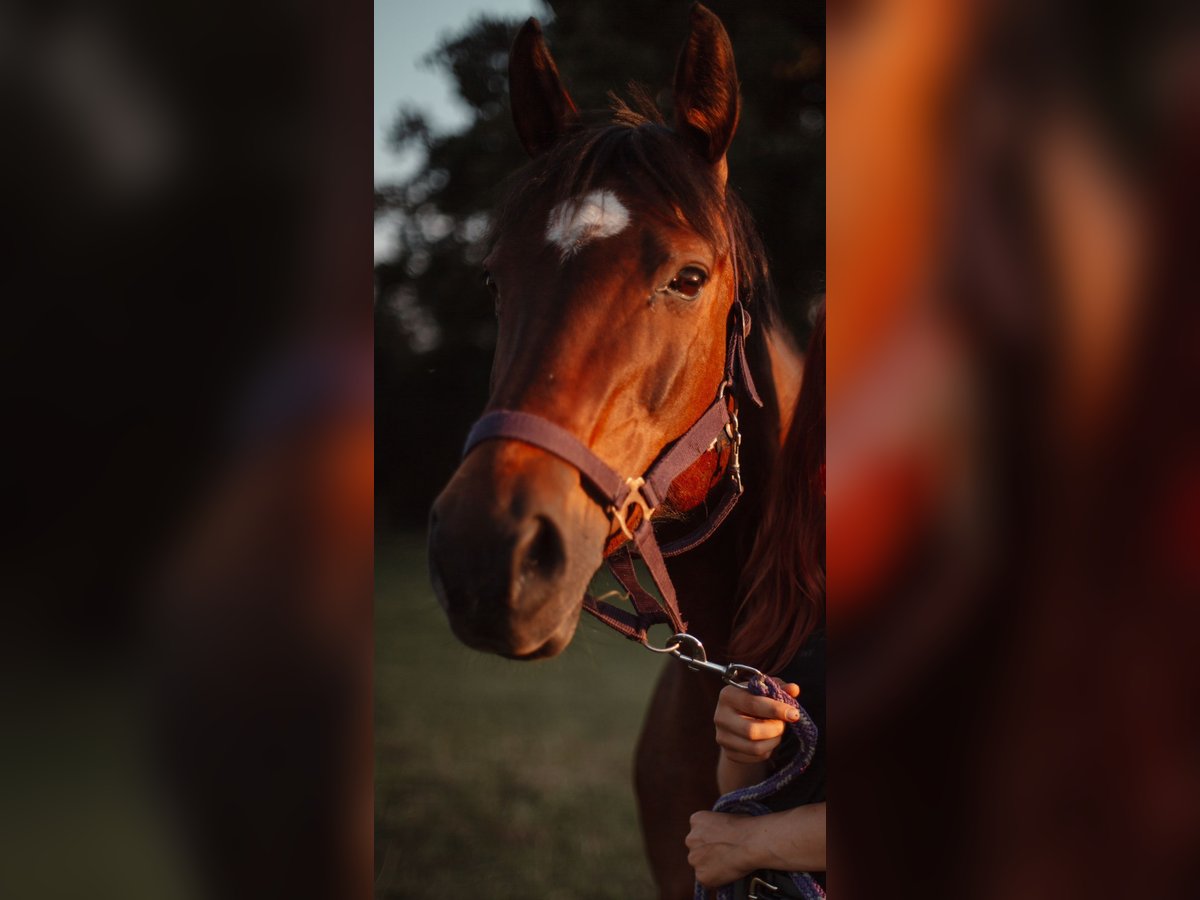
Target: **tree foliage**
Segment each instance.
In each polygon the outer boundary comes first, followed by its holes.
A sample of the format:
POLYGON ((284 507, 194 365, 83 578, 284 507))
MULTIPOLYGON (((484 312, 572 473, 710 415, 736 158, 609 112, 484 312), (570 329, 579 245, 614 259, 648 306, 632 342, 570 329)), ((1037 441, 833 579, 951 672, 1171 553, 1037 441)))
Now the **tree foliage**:
MULTIPOLYGON (((421 163, 405 182, 376 187, 375 211, 399 229, 394 255, 375 264, 377 490, 380 525, 422 523, 434 495, 453 470, 467 429, 484 405, 495 327, 491 304, 478 276, 489 212, 499 200, 505 178, 526 161, 511 121, 507 92, 507 58, 520 21, 483 15, 434 48, 425 61, 450 78, 470 117, 463 129, 436 131, 419 109, 399 109, 390 136, 394 149, 418 152, 421 163)), ((731 183, 754 213, 764 237, 785 316, 796 332, 806 331, 805 310, 823 290, 824 240, 824 4, 807 0, 712 0, 707 4, 722 19, 733 41, 743 96, 742 118, 729 157, 731 183)), ((608 91, 622 92, 629 81, 645 84, 669 115, 673 66, 687 29, 690 2, 672 0, 543 0, 547 8, 539 18, 568 88, 582 110, 606 107, 608 91)))

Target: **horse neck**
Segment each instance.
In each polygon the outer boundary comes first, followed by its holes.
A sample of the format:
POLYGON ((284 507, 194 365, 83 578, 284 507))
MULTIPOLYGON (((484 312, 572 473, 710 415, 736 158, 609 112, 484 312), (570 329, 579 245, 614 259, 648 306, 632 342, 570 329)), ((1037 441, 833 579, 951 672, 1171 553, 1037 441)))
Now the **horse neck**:
POLYGON ((739 424, 742 434, 741 465, 745 490, 734 512, 703 546, 671 560, 670 570, 690 632, 703 641, 712 659, 723 662, 737 602, 737 585, 761 517, 768 478, 779 452, 782 431, 781 404, 793 404, 797 388, 798 357, 784 331, 756 327, 747 343, 747 356, 763 405, 760 409, 744 398, 739 405, 739 424))

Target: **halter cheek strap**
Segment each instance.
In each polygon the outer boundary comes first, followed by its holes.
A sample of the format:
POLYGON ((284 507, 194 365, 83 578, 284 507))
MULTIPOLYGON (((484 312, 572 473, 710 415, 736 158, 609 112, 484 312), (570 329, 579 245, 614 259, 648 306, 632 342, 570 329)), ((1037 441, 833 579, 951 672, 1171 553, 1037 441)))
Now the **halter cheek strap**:
POLYGON ((751 318, 741 302, 734 302, 729 325, 724 378, 714 401, 686 432, 663 450, 644 475, 623 477, 571 432, 540 416, 515 410, 497 410, 483 415, 470 430, 463 453, 464 457, 483 441, 501 439, 518 440, 551 453, 576 468, 601 499, 610 518, 629 540, 605 560, 614 576, 625 588, 633 608, 632 612, 586 593, 583 609, 628 638, 646 643, 650 626, 668 623, 678 635, 687 631, 664 559, 691 549, 707 540, 731 511, 742 491, 738 454, 741 440, 736 411, 736 398, 731 402, 726 393, 733 386, 754 404, 761 406, 744 350, 751 318), (660 548, 651 523, 652 514, 667 495, 671 483, 715 444, 724 432, 733 443, 731 482, 715 513, 691 534, 660 548), (641 556, 662 598, 662 605, 638 582, 633 555, 641 556), (635 527, 629 526, 635 511, 641 512, 635 527))

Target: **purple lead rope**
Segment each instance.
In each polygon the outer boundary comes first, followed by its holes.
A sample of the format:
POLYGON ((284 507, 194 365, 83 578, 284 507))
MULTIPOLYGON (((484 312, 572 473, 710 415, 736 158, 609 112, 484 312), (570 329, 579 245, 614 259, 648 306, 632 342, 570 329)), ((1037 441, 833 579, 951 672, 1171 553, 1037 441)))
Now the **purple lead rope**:
MULTIPOLYGON (((763 676, 752 680, 744 687, 752 693, 785 703, 800 710, 799 721, 785 723, 798 741, 798 749, 791 759, 776 772, 760 783, 733 791, 720 797, 713 808, 714 812, 756 816, 773 812, 764 804, 765 800, 775 795, 801 775, 811 764, 817 746, 818 730, 805 709, 793 698, 784 691, 780 680, 763 676)), ((824 900, 826 893, 808 873, 792 872, 788 874, 800 895, 807 900, 824 900)), ((694 900, 734 900, 734 883, 724 886, 714 891, 706 888, 696 882, 694 900)))

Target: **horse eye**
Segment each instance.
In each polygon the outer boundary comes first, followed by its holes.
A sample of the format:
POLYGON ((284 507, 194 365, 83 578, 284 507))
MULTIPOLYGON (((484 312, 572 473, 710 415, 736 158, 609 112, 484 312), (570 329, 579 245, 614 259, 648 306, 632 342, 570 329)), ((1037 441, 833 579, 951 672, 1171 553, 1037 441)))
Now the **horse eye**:
POLYGON ((708 280, 708 275, 704 270, 696 266, 687 266, 679 271, 667 286, 670 291, 685 299, 692 300, 697 298, 708 280))

